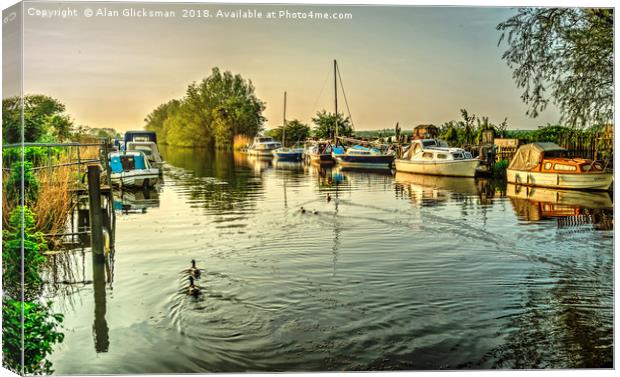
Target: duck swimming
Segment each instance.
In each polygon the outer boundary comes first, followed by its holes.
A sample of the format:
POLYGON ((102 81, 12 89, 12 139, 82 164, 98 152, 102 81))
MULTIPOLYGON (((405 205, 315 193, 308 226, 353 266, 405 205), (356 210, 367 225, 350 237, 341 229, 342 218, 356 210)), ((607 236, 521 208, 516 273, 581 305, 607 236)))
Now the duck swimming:
POLYGON ((194 279, 191 275, 189 278, 190 283, 187 289, 187 292, 189 295, 196 296, 200 295, 201 293, 200 289, 196 286, 194 284, 194 279))
POLYGON ((313 210, 312 213, 316 215, 317 213, 318 215, 318 211, 317 210, 313 210))
POLYGON ((196 263, 194 259, 192 259, 191 262, 191 268, 189 268, 188 272, 194 277, 200 277, 201 272, 200 271, 196 266, 196 263))
POLYGON ((302 213, 302 214, 306 212, 306 210, 302 207, 300 207, 300 213, 302 213))

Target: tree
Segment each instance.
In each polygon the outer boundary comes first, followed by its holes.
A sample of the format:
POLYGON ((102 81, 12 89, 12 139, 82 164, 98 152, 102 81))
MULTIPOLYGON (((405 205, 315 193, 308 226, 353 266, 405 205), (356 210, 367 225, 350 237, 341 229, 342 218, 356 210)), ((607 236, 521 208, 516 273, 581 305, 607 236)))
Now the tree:
POLYGON ((234 136, 239 135, 255 136, 260 131, 265 120, 262 114, 265 108, 264 103, 256 97, 254 87, 251 81, 243 79, 240 75, 234 75, 228 71, 223 73, 215 66, 210 76, 204 79, 199 83, 193 83, 188 86, 185 97, 180 100, 173 100, 158 107, 146 117, 146 128, 164 136, 159 139, 168 144, 183 146, 214 146, 226 148, 232 146, 234 136))
MULTIPOLYGON (((296 119, 295 120, 287 121, 285 135, 285 144, 290 145, 302 141, 306 139, 310 136, 310 127, 307 125, 296 119)), ((279 141, 282 140, 282 126, 272 129, 268 133, 268 135, 279 141)))
POLYGON ((327 112, 325 109, 316 113, 316 117, 312 118, 312 122, 317 126, 314 130, 314 135, 319 138, 325 138, 330 139, 334 138, 336 127, 338 127, 338 136, 348 136, 352 135, 353 131, 349 118, 344 118, 344 114, 340 113, 336 114, 327 112))
MULTIPOLYGON (((68 117, 64 116, 65 106, 57 100, 48 96, 42 95, 25 95, 23 98, 23 122, 24 142, 35 142, 48 132, 58 132, 50 128, 57 125, 62 127, 66 126, 65 121, 69 121, 69 128, 72 124, 68 117), (66 117, 61 121, 53 117, 55 116, 66 117)), ((3 99, 2 103, 3 107, 2 121, 3 125, 3 139, 5 143, 16 143, 21 142, 22 122, 22 100, 20 96, 14 96, 3 99)), ((64 128, 59 133, 65 133, 64 128)))
POLYGON ((613 43, 613 9, 563 8, 521 8, 516 15, 497 25, 497 30, 502 31, 498 45, 505 41, 508 46, 502 57, 513 71, 513 77, 518 87, 524 89, 521 99, 529 106, 527 114, 534 118, 546 108, 551 100, 557 105, 562 113, 562 120, 573 126, 586 126, 591 124, 609 122, 613 117, 613 72, 614 66, 613 43))

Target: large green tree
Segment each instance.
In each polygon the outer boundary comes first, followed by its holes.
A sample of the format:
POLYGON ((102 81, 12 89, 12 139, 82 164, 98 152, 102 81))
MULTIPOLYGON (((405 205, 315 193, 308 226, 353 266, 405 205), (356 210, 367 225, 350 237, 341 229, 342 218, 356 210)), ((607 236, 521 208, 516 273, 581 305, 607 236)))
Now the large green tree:
POLYGON ((505 42, 508 47, 502 57, 513 71, 513 76, 518 87, 524 90, 521 98, 528 106, 527 114, 535 118, 551 101, 556 104, 561 111, 563 120, 571 126, 583 126, 610 121, 613 117, 613 71, 614 67, 613 34, 613 9, 571 8, 520 8, 516 15, 497 25, 497 29, 502 32, 499 43, 505 42))
POLYGON ((212 69, 211 75, 198 83, 193 83, 188 86, 185 97, 180 100, 173 100, 158 107, 146 117, 146 128, 157 132, 159 139, 168 144, 183 146, 216 146, 226 148, 232 146, 232 142, 235 135, 241 135, 254 136, 260 131, 265 120, 262 114, 265 108, 264 103, 256 97, 255 89, 251 81, 243 79, 241 75, 234 75, 228 71, 222 73, 217 67, 212 69))
MULTIPOLYGON (((307 125, 296 119, 286 122, 285 137, 285 144, 288 146, 307 139, 310 135, 310 127, 307 125)), ((282 126, 269 130, 268 135, 272 137, 276 140, 281 141, 282 139, 282 126)))
MULTIPOLYGON (((68 136, 73 123, 69 117, 64 114, 65 109, 65 105, 53 98, 45 95, 25 95, 23 98, 23 124, 24 142, 35 142, 48 135, 57 139, 62 140, 68 136)), ((22 123, 22 98, 18 96, 14 96, 3 99, 2 105, 3 110, 2 119, 3 137, 4 143, 17 143, 21 141, 22 123)))
POLYGON ((314 135, 319 138, 326 138, 330 139, 334 137, 337 126, 338 128, 338 136, 348 136, 352 135, 353 131, 349 118, 344 116, 342 113, 331 113, 323 110, 318 112, 312 121, 316 126, 314 130, 314 135))

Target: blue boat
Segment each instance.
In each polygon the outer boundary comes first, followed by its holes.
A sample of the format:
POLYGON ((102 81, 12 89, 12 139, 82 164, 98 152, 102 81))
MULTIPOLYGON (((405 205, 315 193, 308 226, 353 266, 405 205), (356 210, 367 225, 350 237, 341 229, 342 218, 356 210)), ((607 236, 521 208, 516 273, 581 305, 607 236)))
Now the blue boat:
POLYGON ((279 160, 286 161, 301 161, 304 152, 303 148, 294 148, 282 147, 272 151, 273 155, 279 160))
POLYGON ((110 177, 113 184, 123 187, 151 187, 157 184, 160 180, 159 169, 151 167, 147 158, 142 152, 136 151, 131 151, 127 152, 113 152, 109 153, 108 157, 111 173, 110 177))
POLYGON ((346 150, 342 147, 335 147, 332 151, 332 155, 336 162, 343 167, 371 169, 391 169, 395 156, 395 152, 392 150, 383 150, 377 147, 367 147, 359 145, 356 145, 346 150))

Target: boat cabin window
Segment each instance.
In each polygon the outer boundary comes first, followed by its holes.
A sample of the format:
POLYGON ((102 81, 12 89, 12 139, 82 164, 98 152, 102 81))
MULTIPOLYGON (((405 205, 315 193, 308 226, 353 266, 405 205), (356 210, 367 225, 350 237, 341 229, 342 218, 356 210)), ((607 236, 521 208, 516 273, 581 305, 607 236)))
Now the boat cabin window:
POLYGON ((471 159, 473 158, 471 153, 469 152, 464 152, 464 157, 467 159, 471 159))
POLYGON ((448 156, 447 155, 442 153, 438 153, 437 155, 437 159, 447 159, 448 156))
POLYGON ((568 165, 564 164, 556 163, 554 167, 555 170, 560 171, 576 171, 577 169, 577 167, 573 165, 568 165))
POLYGON ((262 138, 258 138, 258 142, 269 142, 274 140, 270 137, 260 137, 262 138))
POLYGON ((426 147, 433 146, 437 146, 437 144, 435 140, 426 140, 422 141, 423 146, 426 147))
POLYGON ((547 170, 551 170, 552 166, 552 163, 550 162, 546 162, 544 165, 544 169, 547 170))
POLYGON ((143 153, 148 156, 152 154, 151 148, 147 146, 135 146, 131 149, 134 150, 139 151, 143 153))
POLYGON ((453 159, 458 160, 463 159, 463 154, 459 152, 454 152, 456 153, 452 153, 453 159))
POLYGON ((425 159, 432 159, 433 157, 433 153, 431 152, 424 152, 422 156, 425 159))

